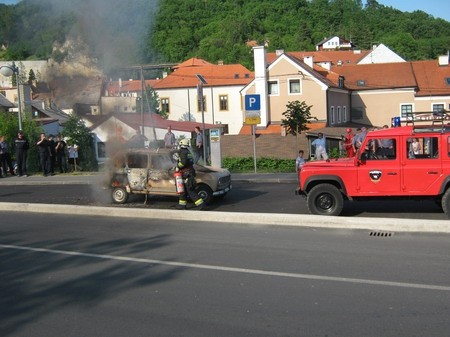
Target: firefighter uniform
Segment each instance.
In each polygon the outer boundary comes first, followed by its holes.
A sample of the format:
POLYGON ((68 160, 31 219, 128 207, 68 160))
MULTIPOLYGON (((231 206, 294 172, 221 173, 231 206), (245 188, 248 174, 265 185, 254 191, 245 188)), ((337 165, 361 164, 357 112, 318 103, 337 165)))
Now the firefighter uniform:
POLYGON ((194 162, 192 154, 188 148, 188 142, 183 139, 180 143, 180 149, 178 153, 177 164, 176 170, 181 172, 184 185, 184 193, 179 196, 179 209, 185 209, 187 204, 187 196, 193 201, 195 205, 201 209, 204 205, 203 199, 196 193, 195 189, 196 185, 195 178, 195 170, 193 166, 194 162))

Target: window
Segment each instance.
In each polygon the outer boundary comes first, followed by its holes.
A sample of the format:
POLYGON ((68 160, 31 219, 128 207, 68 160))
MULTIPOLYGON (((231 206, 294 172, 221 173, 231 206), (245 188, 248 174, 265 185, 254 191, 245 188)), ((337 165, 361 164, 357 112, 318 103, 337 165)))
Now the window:
POLYGON ((343 88, 344 86, 344 78, 341 76, 339 76, 338 80, 338 84, 339 88, 343 88))
POLYGON ((400 108, 401 110, 401 118, 407 118, 408 116, 409 113, 410 115, 413 111, 413 107, 412 104, 402 104, 400 108))
POLYGON ((170 109, 169 102, 170 102, 169 98, 162 98, 160 99, 161 107, 161 112, 166 113, 170 113, 170 109))
MULTIPOLYGON (((197 108, 198 112, 202 112, 202 106, 201 102, 202 103, 200 99, 198 97, 197 100, 197 108)), ((205 113, 206 109, 206 96, 203 95, 203 110, 205 113)))
POLYGON ((147 155, 137 154, 129 154, 127 163, 129 168, 147 168, 147 155))
POLYGON ((228 95, 219 95, 219 110, 222 111, 228 111, 228 95))
POLYGON ((438 143, 438 137, 415 137, 407 140, 406 147, 409 159, 435 159, 439 158, 438 143))
POLYGON ((444 105, 443 103, 438 103, 440 104, 433 104, 432 107, 432 111, 435 112, 441 112, 445 110, 444 105))
POLYGON ((345 105, 343 108, 343 121, 344 123, 347 122, 347 110, 345 105))
POLYGON ((335 111, 334 106, 331 106, 330 109, 330 117, 331 121, 330 122, 331 124, 335 124, 335 111))
POLYGON ((341 115, 341 108, 339 105, 337 108, 337 122, 340 123, 341 123, 342 116, 341 115))
POLYGON ((366 85, 365 80, 358 80, 357 82, 357 86, 365 86, 366 85))
POLYGON ((450 77, 446 77, 445 80, 446 85, 449 86, 450 86, 450 77))
POLYGON ((300 79, 292 79, 290 80, 289 81, 289 94, 300 94, 301 92, 300 83, 300 79))
POLYGON ((277 95, 279 94, 278 85, 278 81, 269 81, 268 84, 268 91, 269 95, 277 95))
POLYGON ((365 149, 363 154, 365 159, 370 160, 396 160, 396 140, 391 138, 372 138, 367 141, 365 149))
POLYGON ((363 107, 353 107, 351 110, 351 118, 354 119, 363 119, 364 109, 363 107))

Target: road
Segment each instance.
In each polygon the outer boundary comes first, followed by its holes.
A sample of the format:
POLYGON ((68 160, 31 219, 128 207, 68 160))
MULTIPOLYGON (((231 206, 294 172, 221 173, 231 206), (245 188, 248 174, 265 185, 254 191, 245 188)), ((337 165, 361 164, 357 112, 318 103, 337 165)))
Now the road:
MULTIPOLYGON (((172 197, 149 197, 146 204, 143 196, 136 195, 131 197, 129 203, 124 205, 112 205, 109 191, 101 189, 95 185, 32 185, 28 186, 14 185, 8 186, 0 186, 0 202, 38 203, 84 205, 98 205, 119 207, 174 209, 177 203, 177 199, 172 197)), ((303 197, 294 195, 295 188, 292 184, 262 183, 255 184, 247 183, 234 183, 232 191, 225 197, 212 204, 208 209, 216 211, 237 212, 309 214, 303 197)), ((445 215, 430 199, 421 202, 400 200, 378 201, 346 202, 342 216, 351 216, 422 219, 447 220, 445 215)))
POLYGON ((390 237, 373 237, 363 230, 338 230, 246 225, 146 219, 121 219, 106 217, 61 216, 40 214, 3 212, 0 227, 0 335, 4 337, 31 336, 35 337, 86 336, 106 337, 141 336, 271 336, 446 336, 450 330, 450 272, 449 235, 420 234, 396 234, 390 237))

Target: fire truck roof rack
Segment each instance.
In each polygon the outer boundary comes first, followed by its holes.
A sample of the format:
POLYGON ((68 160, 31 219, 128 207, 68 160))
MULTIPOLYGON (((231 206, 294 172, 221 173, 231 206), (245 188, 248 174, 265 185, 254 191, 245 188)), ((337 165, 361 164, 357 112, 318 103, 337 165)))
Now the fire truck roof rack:
POLYGON ((413 132, 417 133, 424 132, 438 132, 443 133, 450 132, 450 112, 445 110, 440 111, 416 112, 411 112, 406 114, 406 125, 413 125, 413 132))

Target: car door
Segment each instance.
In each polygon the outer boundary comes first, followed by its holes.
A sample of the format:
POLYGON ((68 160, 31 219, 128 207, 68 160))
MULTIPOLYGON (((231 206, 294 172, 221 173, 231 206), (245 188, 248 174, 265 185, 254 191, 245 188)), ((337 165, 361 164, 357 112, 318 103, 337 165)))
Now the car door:
POLYGON ((150 189, 150 193, 161 194, 176 194, 175 180, 173 176, 173 171, 172 169, 176 164, 172 159, 169 153, 152 153, 150 157, 148 179, 148 184, 150 189))
POLYGON ((148 165, 148 155, 145 153, 127 153, 127 167, 126 169, 129 185, 132 191, 142 191, 147 189, 148 165))
POLYGON ((408 151, 404 159, 403 171, 402 173, 403 177, 402 188, 405 193, 423 195, 432 194, 436 194, 440 186, 437 186, 441 179, 442 173, 442 159, 440 157, 439 140, 439 136, 425 136, 419 134, 412 138, 404 139, 404 146, 408 151), (414 139, 416 144, 418 144, 413 151, 412 142, 414 139))
POLYGON ((378 144, 370 148, 366 148, 362 156, 363 160, 358 168, 357 190, 359 195, 364 196, 372 196, 399 195, 401 191, 400 186, 401 179, 400 158, 398 148, 398 141, 397 137, 391 137, 373 138, 368 138, 368 144, 378 144))

